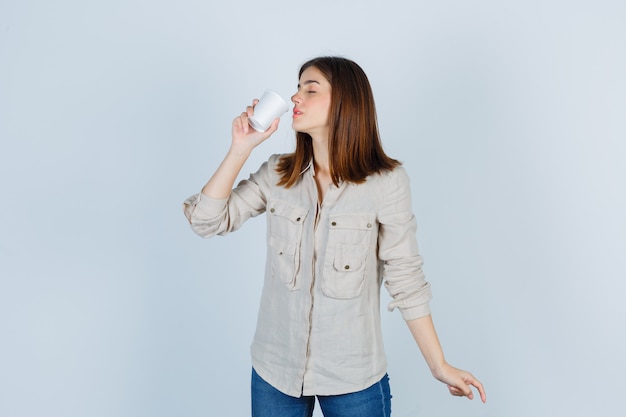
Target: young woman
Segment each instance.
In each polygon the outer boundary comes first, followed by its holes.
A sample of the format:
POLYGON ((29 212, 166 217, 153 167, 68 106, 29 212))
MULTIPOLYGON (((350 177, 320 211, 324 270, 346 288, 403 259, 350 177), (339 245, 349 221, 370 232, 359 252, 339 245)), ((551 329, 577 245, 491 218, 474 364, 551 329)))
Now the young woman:
POLYGON ((400 163, 384 154, 379 137, 373 95, 365 73, 356 63, 344 58, 322 57, 306 62, 300 70, 298 89, 291 99, 294 105, 292 127, 297 132, 295 153, 271 156, 258 171, 232 189, 237 176, 253 149, 278 130, 278 118, 265 133, 258 133, 249 126, 248 118, 253 115, 256 100, 232 123, 232 144, 224 160, 200 193, 184 202, 184 212, 194 231, 204 237, 226 234, 237 229, 249 218, 266 212, 268 229, 265 277, 256 331, 251 349, 252 361, 252 417, 311 416, 316 395, 325 417, 389 416, 391 399, 380 325, 380 289, 383 282, 393 299, 388 308, 400 310, 434 377, 447 385, 451 395, 473 398, 472 386, 478 389, 483 403, 486 399, 482 384, 468 372, 452 367, 445 360, 429 312, 430 286, 425 280, 415 238, 416 221, 412 211, 408 176, 400 163))

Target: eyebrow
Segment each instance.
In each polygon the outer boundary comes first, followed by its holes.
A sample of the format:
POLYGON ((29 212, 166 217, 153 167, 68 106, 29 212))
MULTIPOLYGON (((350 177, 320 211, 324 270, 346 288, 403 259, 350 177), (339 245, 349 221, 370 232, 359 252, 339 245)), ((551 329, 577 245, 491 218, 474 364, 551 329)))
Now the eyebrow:
MULTIPOLYGON (((319 85, 321 85, 318 81, 314 80, 308 80, 303 83, 305 85, 307 85, 315 83, 319 85)), ((298 88, 300 88, 300 82, 298 85, 298 88)))

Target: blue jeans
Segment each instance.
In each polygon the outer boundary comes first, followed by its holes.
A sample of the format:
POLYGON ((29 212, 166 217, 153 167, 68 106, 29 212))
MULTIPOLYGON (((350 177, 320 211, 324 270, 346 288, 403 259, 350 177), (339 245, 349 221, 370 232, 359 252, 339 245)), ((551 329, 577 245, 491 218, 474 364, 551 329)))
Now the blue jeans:
MULTIPOLYGON (((386 374, 381 380, 370 387, 358 392, 339 395, 323 396, 317 396, 324 417, 390 417, 391 411, 391 396, 388 376, 386 374)), ((312 417, 315 401, 315 396, 292 397, 277 390, 259 376, 253 368, 251 386, 252 410, 252 417, 312 417)))

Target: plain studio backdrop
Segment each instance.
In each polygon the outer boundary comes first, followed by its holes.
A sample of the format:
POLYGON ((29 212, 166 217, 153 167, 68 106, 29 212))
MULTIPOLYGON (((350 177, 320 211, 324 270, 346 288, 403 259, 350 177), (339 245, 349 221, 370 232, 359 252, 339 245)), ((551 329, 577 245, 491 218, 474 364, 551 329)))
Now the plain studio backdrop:
MULTIPOLYGON (((296 91, 298 66, 311 57, 328 54, 350 57, 363 66, 373 86, 385 150, 404 163, 411 178, 413 207, 419 223, 418 239, 433 290, 432 311, 448 361, 473 372, 487 386, 488 404, 448 396, 446 387, 432 378, 399 313, 385 311, 389 297, 383 288, 382 314, 395 416, 615 416, 623 412, 624 347, 626 275, 626 4, 622 1, 343 1, 289 2, 285 1, 103 0, 1 0, 0 17, 0 415, 4 417, 82 417, 249 416, 250 343, 254 331, 265 256, 265 216, 253 219, 233 235, 203 241, 192 233, 181 211, 182 200, 200 190, 229 148, 231 120, 268 87, 288 98, 296 91)), ((276 134, 253 153, 240 176, 245 177, 272 153, 293 151, 294 139, 287 114, 276 134)))

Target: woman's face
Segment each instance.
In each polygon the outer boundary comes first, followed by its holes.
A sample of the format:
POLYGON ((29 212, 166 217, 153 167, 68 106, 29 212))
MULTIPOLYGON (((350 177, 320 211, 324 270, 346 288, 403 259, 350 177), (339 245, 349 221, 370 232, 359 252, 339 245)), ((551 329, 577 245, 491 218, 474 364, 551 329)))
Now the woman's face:
POLYGON ((301 75, 298 86, 298 91, 290 98, 294 104, 292 126, 295 131, 300 132, 307 133, 314 138, 317 137, 328 138, 328 124, 329 112, 331 101, 331 87, 329 82, 317 68, 313 67, 309 67, 301 75))

